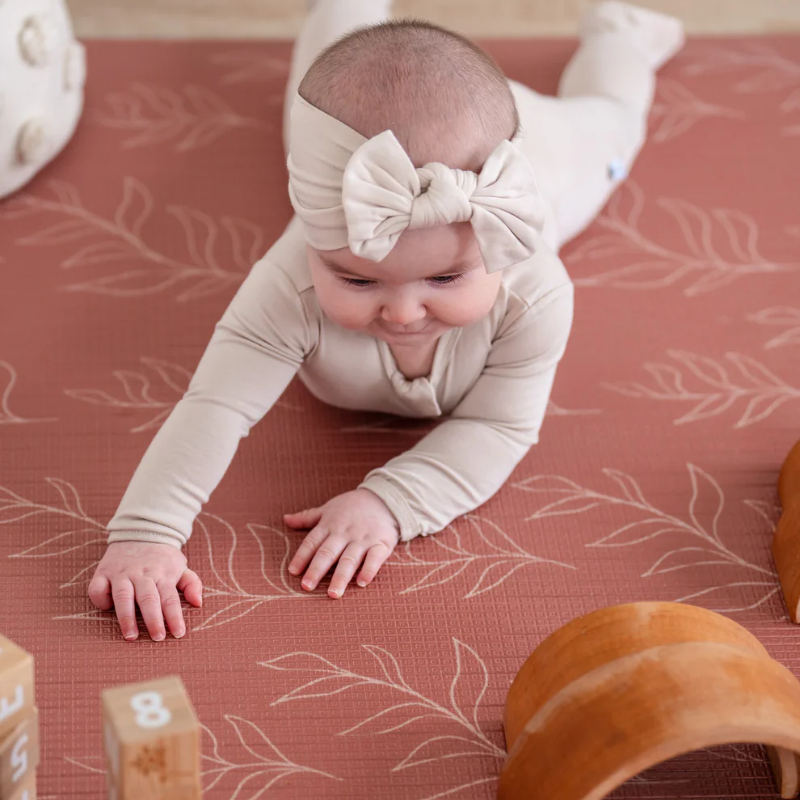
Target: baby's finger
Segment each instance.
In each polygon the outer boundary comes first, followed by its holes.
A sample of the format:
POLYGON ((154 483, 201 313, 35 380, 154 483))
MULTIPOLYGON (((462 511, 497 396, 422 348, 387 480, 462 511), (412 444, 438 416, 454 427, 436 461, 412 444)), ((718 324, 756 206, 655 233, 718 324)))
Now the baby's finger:
POLYGON ((299 547, 288 568, 291 575, 297 575, 305 570, 318 548, 328 535, 328 531, 324 528, 318 526, 309 533, 299 547))
POLYGON ((364 555, 366 550, 363 545, 353 544, 349 544, 339 559, 337 567, 329 587, 328 593, 331 598, 338 599, 343 595, 354 575, 364 559, 364 555))
POLYGON ((111 590, 116 614, 123 636, 127 640, 134 640, 138 638, 138 626, 136 621, 134 600, 135 596, 133 584, 127 579, 118 579, 112 582, 111 590))
POLYGON ((198 575, 190 569, 186 569, 181 576, 177 585, 177 589, 182 592, 188 602, 197 607, 202 607, 202 595, 203 587, 202 582, 198 575))
POLYGON ((303 589, 314 590, 320 581, 327 573, 342 554, 348 544, 348 540, 344 538, 337 538, 329 535, 319 547, 302 581, 303 589))
POLYGON ((110 610, 114 605, 111 592, 111 582, 106 575, 95 573, 88 587, 88 594, 91 601, 98 609, 105 611, 110 610))
POLYGON ((314 508, 284 515, 284 520, 289 527, 297 529, 310 529, 317 525, 321 519, 322 513, 321 509, 317 508, 314 508))
POLYGON ((357 584, 362 588, 368 585, 375 577, 382 566, 391 554, 391 550, 385 545, 381 543, 373 546, 369 550, 364 561, 364 565, 357 579, 357 584))
POLYGON ((185 625, 183 619, 181 607, 181 601, 175 584, 170 581, 162 580, 156 585, 161 599, 161 609, 166 622, 167 627, 175 638, 182 638, 185 634, 185 625))
POLYGON ((133 580, 136 600, 149 633, 153 641, 162 641, 166 635, 161 604, 161 599, 158 588, 152 579, 142 577, 133 580))

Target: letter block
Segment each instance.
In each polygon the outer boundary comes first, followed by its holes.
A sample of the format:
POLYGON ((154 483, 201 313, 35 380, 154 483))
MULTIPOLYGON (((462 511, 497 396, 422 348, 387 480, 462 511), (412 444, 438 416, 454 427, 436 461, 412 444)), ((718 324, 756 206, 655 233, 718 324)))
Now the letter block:
POLYGON ((108 689, 102 692, 103 729, 108 775, 109 800, 201 800, 200 755, 200 724, 181 680, 177 675, 152 681, 108 689))
POLYGON ((34 689, 34 663, 31 655, 0 634, 0 743, 32 712, 35 704, 34 689))
POLYGON ((10 800, 21 795, 27 782, 34 774, 40 760, 40 747, 38 709, 34 708, 0 745, 0 800, 10 800))

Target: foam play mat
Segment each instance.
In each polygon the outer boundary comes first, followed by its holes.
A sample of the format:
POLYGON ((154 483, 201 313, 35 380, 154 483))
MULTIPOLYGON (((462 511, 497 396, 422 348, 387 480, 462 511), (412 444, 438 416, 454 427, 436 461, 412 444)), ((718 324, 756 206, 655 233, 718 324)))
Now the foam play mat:
MULTIPOLYGON (((37 789, 44 800, 98 800, 106 796, 99 692, 108 687, 180 674, 202 726, 202 780, 207 800, 494 798, 504 758, 503 705, 512 679, 532 650, 557 628, 594 608, 635 601, 681 601, 724 613, 759 638, 771 657, 800 676, 800 630, 789 621, 769 547, 780 511, 775 483, 782 461, 800 434, 800 40, 796 37, 695 39, 660 73, 649 138, 629 178, 593 225, 561 253, 576 285, 576 325, 556 382, 541 439, 494 499, 443 533, 399 547, 372 587, 351 587, 341 601, 302 591, 286 565, 304 535, 285 528, 281 517, 354 488, 366 473, 417 441, 434 424, 339 410, 319 403, 296 381, 242 446, 196 526, 185 553, 207 587, 203 609, 186 608, 189 632, 184 640, 124 642, 112 615, 93 610, 85 589, 104 548, 105 528, 149 442, 183 392, 220 316, 248 271, 291 219, 280 130, 289 43, 88 43, 87 109, 72 143, 29 187, 0 204, 0 632, 34 655, 42 750, 37 789)), ((744 743, 692 752, 639 775, 614 792, 614 798, 777 797, 765 749, 744 743)), ((575 41, 519 40, 484 43, 510 77, 551 93, 575 41)))

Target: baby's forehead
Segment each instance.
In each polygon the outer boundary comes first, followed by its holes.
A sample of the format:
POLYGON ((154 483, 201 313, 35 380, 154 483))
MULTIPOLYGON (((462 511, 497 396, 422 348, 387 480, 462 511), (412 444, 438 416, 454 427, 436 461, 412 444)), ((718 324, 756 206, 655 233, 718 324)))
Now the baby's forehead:
POLYGON ((450 225, 404 231, 391 251, 382 261, 376 262, 356 256, 347 248, 317 252, 325 263, 363 275, 377 278, 408 276, 409 280, 428 275, 436 275, 481 264, 481 255, 470 223, 459 223, 450 225))

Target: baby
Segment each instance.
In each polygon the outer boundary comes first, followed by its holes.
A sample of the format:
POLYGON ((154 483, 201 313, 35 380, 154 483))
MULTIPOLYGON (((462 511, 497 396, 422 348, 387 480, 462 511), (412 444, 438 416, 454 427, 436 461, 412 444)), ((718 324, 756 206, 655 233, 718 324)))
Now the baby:
POLYGON ((370 583, 401 540, 436 533, 495 494, 538 438, 558 363, 565 349, 572 322, 573 288, 556 251, 591 222, 627 171, 643 143, 656 70, 683 45, 679 21, 618 2, 600 2, 582 23, 580 46, 564 72, 556 99, 507 80, 490 57, 463 37, 424 22, 387 20, 391 0, 316 0, 295 48, 287 93, 285 135, 294 217, 281 237, 251 271, 219 323, 188 390, 150 445, 109 527, 109 546, 89 586, 89 597, 100 610, 114 607, 125 639, 137 638, 136 604, 154 641, 185 634, 179 591, 196 607, 202 603, 202 586, 182 552, 197 514, 228 468, 241 438, 268 412, 296 374, 316 397, 335 406, 423 418, 448 417, 416 446, 368 474, 358 487, 317 507, 286 515, 287 526, 310 530, 288 567, 311 592, 335 564, 328 595, 340 598, 354 577, 360 587, 370 583))

